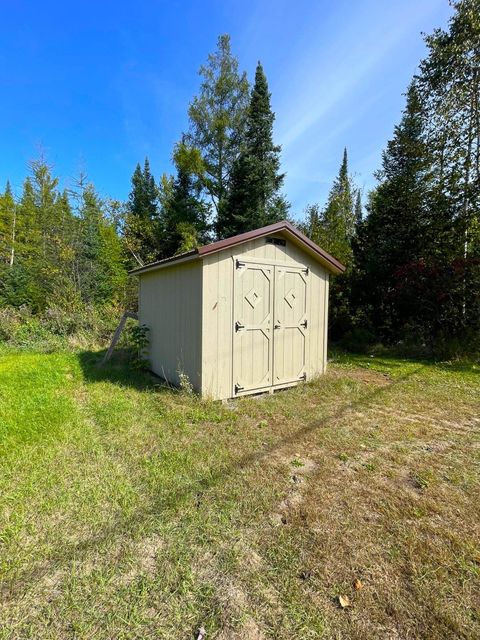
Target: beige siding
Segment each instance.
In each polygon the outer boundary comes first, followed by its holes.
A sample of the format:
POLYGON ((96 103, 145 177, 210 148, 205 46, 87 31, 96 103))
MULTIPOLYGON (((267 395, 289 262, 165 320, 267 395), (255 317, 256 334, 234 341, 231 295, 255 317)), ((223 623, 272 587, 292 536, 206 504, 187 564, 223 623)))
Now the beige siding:
POLYGON ((286 247, 266 243, 264 238, 258 239, 206 257, 203 263, 203 291, 202 324, 204 329, 202 337, 202 393, 216 399, 230 398, 233 394, 233 323, 233 299, 234 263, 236 258, 241 259, 303 267, 309 267, 308 282, 308 333, 306 367, 308 379, 323 372, 326 364, 326 343, 328 296, 328 272, 316 261, 287 239, 286 247))
POLYGON ((178 265, 156 271, 148 272, 140 276, 139 322, 149 327, 150 351, 151 371, 177 385, 179 381, 178 371, 183 371, 188 377, 196 390, 201 390, 202 304, 202 266, 200 262, 192 264, 178 265))
POLYGON ((326 360, 327 354, 326 347, 328 323, 328 272, 316 262, 312 261, 307 261, 310 270, 309 279, 310 284, 309 291, 310 312, 309 313, 309 324, 310 328, 309 335, 309 349, 307 361, 307 365, 308 377, 311 378, 324 372, 326 367, 326 360))
POLYGON ((233 295, 233 260, 230 252, 225 251, 206 257, 203 263, 203 307, 202 322, 204 329, 202 339, 202 393, 215 399, 224 399, 232 396, 232 359, 233 337, 232 329, 233 325, 232 309, 233 295))

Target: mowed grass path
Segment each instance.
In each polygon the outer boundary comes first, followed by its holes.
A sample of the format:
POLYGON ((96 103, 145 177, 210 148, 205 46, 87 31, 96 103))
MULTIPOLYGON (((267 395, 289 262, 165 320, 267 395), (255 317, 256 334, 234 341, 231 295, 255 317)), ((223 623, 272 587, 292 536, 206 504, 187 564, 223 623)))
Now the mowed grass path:
POLYGON ((99 370, 95 354, 41 354, 4 352, 0 357, 0 638, 192 639, 203 625, 209 639, 410 638, 480 638, 480 368, 384 359, 342 358, 319 380, 273 396, 243 399, 226 406, 159 386, 153 377, 115 365, 99 370), (337 596, 349 596, 351 607, 340 609, 337 596), (354 580, 360 580, 364 588, 354 590, 354 580))

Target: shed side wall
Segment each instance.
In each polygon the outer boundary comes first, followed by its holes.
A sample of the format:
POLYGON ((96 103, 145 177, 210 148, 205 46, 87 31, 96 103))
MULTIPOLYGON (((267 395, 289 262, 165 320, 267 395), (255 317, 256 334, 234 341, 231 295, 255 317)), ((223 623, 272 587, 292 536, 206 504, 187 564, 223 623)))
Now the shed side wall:
POLYGON ((314 261, 306 260, 310 270, 310 290, 309 294, 310 302, 309 322, 310 330, 310 335, 309 352, 307 360, 307 378, 311 378, 323 373, 326 371, 327 349, 328 319, 328 302, 329 274, 323 267, 314 261))
POLYGON ((173 384, 180 384, 179 371, 185 372, 196 391, 201 389, 202 307, 202 267, 201 262, 187 264, 174 266, 160 270, 146 273, 140 276, 139 301, 139 322, 149 328, 149 351, 151 370, 173 384))
POLYGON ((324 268, 298 247, 287 240, 286 246, 267 244, 264 237, 205 257, 203 264, 203 301, 202 322, 204 329, 202 340, 202 393, 214 399, 223 399, 232 397, 233 347, 233 296, 234 262, 236 258, 246 258, 260 261, 265 260, 277 264, 286 264, 309 268, 308 316, 309 320, 308 352, 306 366, 308 379, 324 372, 326 361, 326 337, 328 318, 328 273, 324 268))

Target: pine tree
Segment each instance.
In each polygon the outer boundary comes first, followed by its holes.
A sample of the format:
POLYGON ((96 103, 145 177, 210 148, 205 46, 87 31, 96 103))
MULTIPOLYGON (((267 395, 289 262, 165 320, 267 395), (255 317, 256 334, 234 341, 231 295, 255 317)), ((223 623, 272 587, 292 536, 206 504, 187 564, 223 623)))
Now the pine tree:
POLYGON ((41 243, 40 238, 40 229, 37 212, 34 189, 31 177, 29 175, 24 181, 22 193, 18 206, 16 242, 17 246, 17 261, 20 259, 22 263, 34 261, 39 255, 41 243))
POLYGON ((280 146, 273 144, 273 125, 275 117, 271 107, 267 80, 262 66, 259 61, 256 69, 255 82, 251 95, 247 118, 245 138, 239 156, 234 164, 230 184, 230 192, 224 208, 220 209, 217 221, 217 233, 219 237, 226 237, 272 223, 286 218, 289 206, 285 199, 280 193, 285 175, 280 173, 280 146))
POLYGON ((101 303, 117 301, 122 295, 127 275, 124 264, 124 257, 120 239, 116 233, 114 223, 106 218, 105 206, 92 184, 87 184, 82 191, 79 212, 80 233, 77 253, 79 281, 78 287, 83 301, 89 303, 101 303))
POLYGON ((357 226, 361 224, 363 217, 363 209, 362 202, 361 193, 360 189, 357 189, 356 194, 355 206, 354 215, 355 219, 355 223, 357 226))
POLYGON ((460 0, 451 2, 454 9, 447 31, 437 29, 425 38, 428 49, 428 57, 421 62, 417 83, 428 112, 427 133, 434 163, 436 187, 448 202, 452 224, 456 227, 457 248, 453 250, 467 258, 471 252, 475 254, 474 229, 480 225, 480 5, 478 0, 460 0))
MULTIPOLYGON (((167 257, 179 252, 186 251, 206 242, 208 237, 208 225, 207 220, 208 208, 201 198, 200 190, 201 188, 196 177, 180 162, 177 166, 177 175, 170 188, 169 196, 165 200, 162 209, 163 247, 163 256, 167 257)), ((176 156, 178 157, 181 151, 177 149, 176 156)))
POLYGON ((148 158, 145 159, 143 171, 138 163, 132 177, 132 188, 129 197, 125 228, 125 239, 126 245, 136 262, 142 264, 153 261, 161 257, 161 238, 158 201, 159 194, 154 178, 151 173, 148 158))
POLYGON ((352 254, 352 240, 355 233, 356 213, 353 201, 355 190, 352 180, 349 174, 347 150, 345 148, 338 176, 335 179, 329 194, 326 206, 321 212, 317 211, 317 217, 310 233, 313 240, 347 266, 351 264, 352 254))
POLYGON ((357 210, 359 205, 358 200, 359 189, 355 189, 353 181, 349 174, 347 149, 345 149, 338 175, 335 179, 329 194, 326 206, 322 210, 317 203, 306 208, 306 218, 302 227, 307 236, 343 263, 347 268, 346 273, 333 279, 330 288, 330 299, 329 330, 332 337, 337 340, 350 328, 352 312, 350 304, 350 297, 352 278, 352 243, 355 235, 357 210), (358 194, 354 205, 354 193, 358 194))
MULTIPOLYGON (((191 102, 188 113, 191 127, 185 137, 185 144, 196 155, 195 170, 203 192, 210 199, 216 217, 222 209, 228 193, 228 187, 233 163, 238 155, 244 134, 246 113, 248 102, 249 84, 245 73, 240 73, 237 58, 232 54, 229 34, 218 37, 217 50, 209 55, 207 63, 201 67, 199 73, 203 77, 199 95, 191 102)), ((192 170, 191 161, 187 170, 192 170)), ((184 154, 183 161, 188 158, 184 154)))
POLYGON ((16 243, 17 223, 17 209, 10 183, 7 181, 4 194, 0 194, 0 262, 8 264, 11 268, 14 264, 16 243))
MULTIPOLYGON (((394 335, 405 317, 400 314, 396 305, 394 292, 397 285, 398 270, 409 264, 416 263, 425 256, 428 249, 428 230, 427 209, 431 179, 429 150, 424 137, 424 117, 423 106, 416 87, 412 82, 408 90, 406 106, 400 124, 395 127, 394 135, 383 154, 382 168, 377 174, 379 184, 370 196, 368 208, 369 215, 360 227, 355 250, 356 262, 362 274, 357 289, 363 305, 375 310, 372 319, 377 329, 387 337, 394 335)), ((412 304, 418 306, 418 300, 412 300, 412 304)))

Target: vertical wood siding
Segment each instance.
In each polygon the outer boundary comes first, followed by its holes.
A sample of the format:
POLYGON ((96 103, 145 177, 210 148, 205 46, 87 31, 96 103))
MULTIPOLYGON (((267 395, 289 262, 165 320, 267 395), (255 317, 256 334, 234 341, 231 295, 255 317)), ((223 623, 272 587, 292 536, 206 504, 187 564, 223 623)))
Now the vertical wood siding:
POLYGON ((235 259, 268 260, 276 263, 309 268, 308 283, 308 349, 306 361, 307 379, 324 372, 326 365, 326 350, 328 311, 328 272, 317 262, 287 239, 286 246, 267 244, 263 237, 239 246, 231 248, 205 258, 203 264, 203 299, 201 323, 203 327, 201 364, 202 370, 202 393, 216 399, 230 398, 233 394, 233 323, 233 289, 235 266, 235 259))
POLYGON ((202 386, 201 377, 202 359, 201 355, 202 341, 202 266, 200 262, 192 264, 178 265, 140 275, 139 313, 139 322, 149 328, 149 347, 151 368, 153 372, 174 384, 179 384, 179 371, 185 372, 195 389, 200 391, 202 386))

